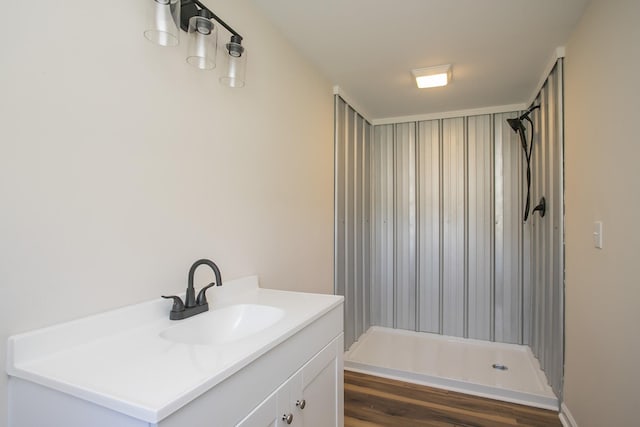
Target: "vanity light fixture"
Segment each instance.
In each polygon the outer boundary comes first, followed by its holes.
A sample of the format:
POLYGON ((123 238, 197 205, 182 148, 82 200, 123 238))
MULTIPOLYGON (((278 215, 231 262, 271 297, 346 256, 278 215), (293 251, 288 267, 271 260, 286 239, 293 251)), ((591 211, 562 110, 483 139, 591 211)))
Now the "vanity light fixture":
POLYGON ((219 80, 222 84, 232 87, 243 87, 245 83, 246 61, 247 51, 242 45, 243 37, 210 10, 200 0, 147 0, 147 28, 144 32, 144 36, 150 41, 162 46, 175 46, 179 44, 180 34, 180 29, 188 33, 189 38, 186 61, 198 69, 209 70, 216 67, 217 42, 217 30, 218 24, 231 33, 230 41, 225 45, 224 54, 224 66, 221 70, 219 80))
POLYGON ((411 70, 416 82, 418 88, 429 88, 446 86, 450 81, 452 77, 451 64, 431 67, 411 70))

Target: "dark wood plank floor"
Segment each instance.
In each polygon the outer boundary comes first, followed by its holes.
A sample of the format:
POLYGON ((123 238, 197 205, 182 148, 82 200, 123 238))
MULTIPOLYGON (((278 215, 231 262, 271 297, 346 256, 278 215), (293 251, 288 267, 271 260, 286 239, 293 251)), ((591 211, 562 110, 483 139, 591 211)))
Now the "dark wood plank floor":
POLYGON ((546 427, 562 427, 556 412, 467 395, 353 372, 345 371, 345 427, 382 427, 393 426, 420 427, 424 426, 435 427, 503 427, 511 426, 546 427))

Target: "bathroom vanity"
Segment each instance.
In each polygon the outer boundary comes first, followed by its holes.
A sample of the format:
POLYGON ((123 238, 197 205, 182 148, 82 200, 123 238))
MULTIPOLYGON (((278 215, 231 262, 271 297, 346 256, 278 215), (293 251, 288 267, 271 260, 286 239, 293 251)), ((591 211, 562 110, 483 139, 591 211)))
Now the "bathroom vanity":
POLYGON ((7 371, 9 375, 9 427, 63 426, 68 427, 170 427, 187 426, 192 427, 343 426, 343 297, 261 289, 256 276, 228 282, 209 293, 210 310, 185 320, 171 321, 168 316, 172 302, 159 299, 8 338, 7 371))

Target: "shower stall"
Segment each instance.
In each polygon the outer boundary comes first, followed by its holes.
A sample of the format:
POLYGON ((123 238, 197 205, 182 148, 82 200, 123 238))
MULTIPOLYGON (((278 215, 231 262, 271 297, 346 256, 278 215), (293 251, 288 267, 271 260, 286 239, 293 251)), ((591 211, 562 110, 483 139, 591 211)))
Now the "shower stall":
POLYGON ((532 125, 522 122, 526 138, 532 137, 530 202, 533 209, 544 196, 547 211, 536 210, 522 221, 527 191, 526 157, 513 120, 521 116, 522 111, 502 111, 479 115, 435 118, 430 120, 372 125, 339 96, 335 97, 335 285, 337 293, 345 296, 345 367, 545 407, 556 407, 562 392, 563 364, 563 291, 564 287, 563 220, 563 62, 558 60, 533 105, 540 106, 529 114, 532 125), (528 403, 526 387, 509 394, 501 389, 528 369, 506 354, 513 350, 533 365, 532 377, 549 396, 552 388, 557 400, 533 399, 528 403), (466 366, 464 373, 451 366, 453 360, 466 366), (476 372, 468 372, 470 366, 478 366, 476 372), (478 352, 484 345, 489 353, 478 352))

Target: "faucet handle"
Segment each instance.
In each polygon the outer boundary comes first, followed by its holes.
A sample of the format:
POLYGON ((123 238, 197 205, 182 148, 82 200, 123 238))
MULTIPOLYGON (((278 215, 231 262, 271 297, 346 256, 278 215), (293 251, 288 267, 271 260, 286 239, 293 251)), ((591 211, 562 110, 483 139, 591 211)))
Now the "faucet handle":
POLYGON ((197 306, 203 305, 207 303, 206 294, 206 290, 210 288, 211 287, 215 286, 215 282, 212 282, 206 286, 201 289, 198 294, 196 301, 197 306))
POLYGON ((177 296, 166 296, 162 295, 162 298, 169 299, 173 299, 173 300, 172 312, 180 312, 185 310, 185 307, 183 302, 181 298, 177 296))

